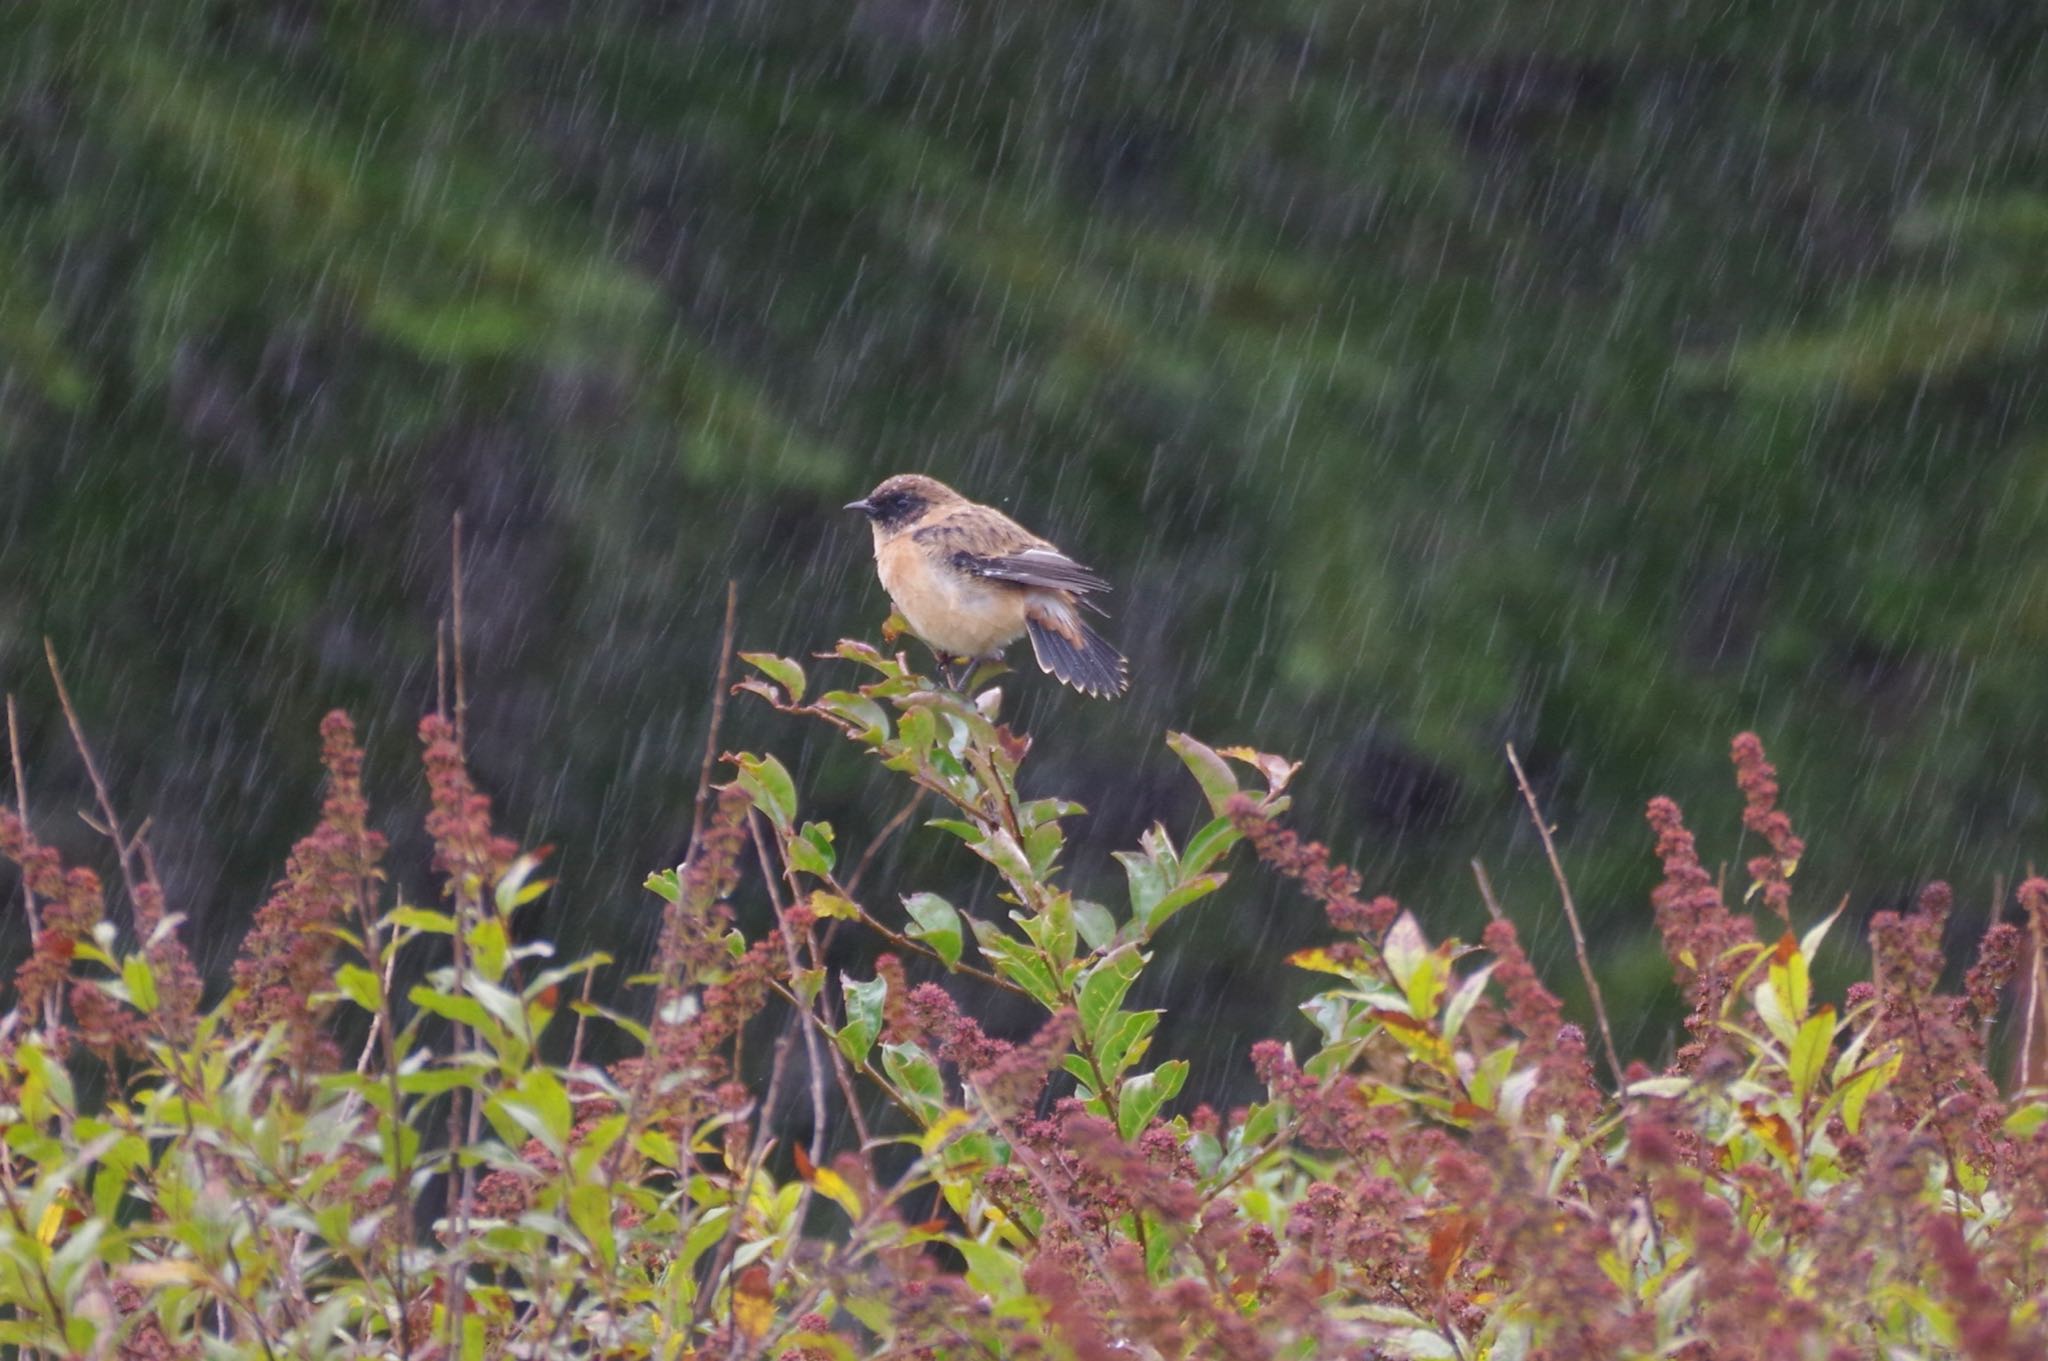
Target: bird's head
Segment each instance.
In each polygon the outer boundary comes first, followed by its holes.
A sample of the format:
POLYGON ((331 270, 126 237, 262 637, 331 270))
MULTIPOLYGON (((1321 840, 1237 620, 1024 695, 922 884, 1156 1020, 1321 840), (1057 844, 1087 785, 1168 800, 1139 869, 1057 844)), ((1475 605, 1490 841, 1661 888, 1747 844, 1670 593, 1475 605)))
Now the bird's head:
POLYGON ((961 501, 959 494, 936 480, 922 475, 906 474, 889 477, 864 498, 848 503, 845 509, 861 511, 879 530, 894 529, 914 522, 930 508, 961 501))

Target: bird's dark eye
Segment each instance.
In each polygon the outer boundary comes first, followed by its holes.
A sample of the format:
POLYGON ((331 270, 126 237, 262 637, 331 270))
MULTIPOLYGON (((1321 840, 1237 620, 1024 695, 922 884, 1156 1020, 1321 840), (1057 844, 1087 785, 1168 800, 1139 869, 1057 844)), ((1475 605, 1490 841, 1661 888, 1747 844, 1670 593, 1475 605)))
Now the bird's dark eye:
POLYGON ((898 489, 877 494, 870 499, 871 513, 874 518, 886 524, 898 523, 913 517, 921 507, 922 502, 915 494, 905 490, 898 489))

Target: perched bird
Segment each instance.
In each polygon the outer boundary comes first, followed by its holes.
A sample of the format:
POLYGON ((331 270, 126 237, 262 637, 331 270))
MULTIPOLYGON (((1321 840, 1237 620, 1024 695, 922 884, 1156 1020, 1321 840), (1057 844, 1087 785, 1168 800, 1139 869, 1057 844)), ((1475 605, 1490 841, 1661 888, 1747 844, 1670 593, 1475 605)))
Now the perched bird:
POLYGON ((880 580, 911 631, 943 656, 975 661, 997 659, 1008 644, 1028 633, 1040 668, 1086 694, 1111 698, 1128 688, 1126 660, 1081 618, 1081 605, 1106 614, 1087 596, 1110 589, 1106 581, 996 510, 970 501, 936 480, 915 474, 887 478, 865 498, 847 504, 869 518, 880 580))

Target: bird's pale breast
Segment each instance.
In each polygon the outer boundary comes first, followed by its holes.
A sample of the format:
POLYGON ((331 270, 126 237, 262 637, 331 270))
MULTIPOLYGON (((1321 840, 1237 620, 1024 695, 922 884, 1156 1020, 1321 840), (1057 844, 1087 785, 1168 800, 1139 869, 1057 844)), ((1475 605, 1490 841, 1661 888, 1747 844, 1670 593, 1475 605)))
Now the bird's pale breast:
POLYGON ((990 657, 1025 633, 1026 592, 988 582, 948 566, 934 563, 926 551, 907 534, 876 546, 878 576, 913 633, 939 651, 969 657, 990 657))

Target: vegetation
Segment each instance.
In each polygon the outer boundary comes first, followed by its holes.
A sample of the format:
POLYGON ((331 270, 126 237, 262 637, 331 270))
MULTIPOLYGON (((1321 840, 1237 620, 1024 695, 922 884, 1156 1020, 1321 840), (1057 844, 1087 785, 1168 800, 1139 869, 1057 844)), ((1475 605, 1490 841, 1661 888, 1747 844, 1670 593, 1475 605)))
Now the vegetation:
POLYGON ((1497 914, 1477 946, 1430 940, 1417 917, 1289 827, 1295 762, 1169 735, 1208 812, 1184 841, 1156 826, 1119 858, 1127 885, 1112 904, 1079 898, 1064 882, 1070 802, 1019 793, 1034 739, 999 721, 1000 692, 957 695, 865 643, 843 642, 822 667, 757 653, 739 689, 841 736, 913 799, 900 814, 986 862, 999 887, 959 904, 909 883, 869 886, 873 845, 855 859, 772 754, 736 753, 700 789, 688 858, 646 881, 662 923, 650 962, 562 961, 525 930, 543 859, 499 834, 447 715, 420 723, 439 901, 393 889, 365 800, 355 727, 338 711, 325 720, 326 801, 240 951, 231 992, 204 1006, 182 918, 168 911, 143 834, 126 834, 102 785, 128 920, 110 921, 100 879, 61 862, 15 813, 0 813, 0 849, 25 875, 38 930, 0 1035, 0 1339, 14 1355, 119 1357, 1282 1358, 2026 1357, 2042 1353, 2048 1102, 2036 1086, 2002 1094, 1986 1066, 1985 1035, 2015 970, 2039 982, 2048 880, 2019 887, 2030 928, 1992 927, 1957 996, 1939 991, 1947 888, 1871 923, 1872 978, 1824 999, 1811 965, 1840 916, 1795 910, 1791 878, 1805 854, 1756 737, 1734 741, 1755 918, 1724 900, 1674 802, 1652 800, 1656 927, 1690 1015, 1687 1042, 1661 1072, 1595 1053, 1497 914), (1326 941, 1292 958, 1323 985, 1304 1008, 1314 1037, 1255 1046, 1260 1098, 1224 1113, 1183 1099, 1192 1059, 1154 1053, 1161 1011, 1132 1001, 1164 942, 1201 914, 1245 910, 1230 862, 1254 859, 1322 906, 1326 941), (873 938, 884 952, 858 971, 831 964, 841 933, 873 938), (988 1021, 1005 999, 1029 1014, 1002 1040, 988 1021), (766 900, 766 930, 736 926, 742 899, 766 900), (603 1031, 624 1055, 593 1057, 603 1031))
MULTIPOLYGON (((1420 3, 886 0, 675 4, 650 1, 15 0, 0 7, 0 688, 24 695, 26 761, 51 803, 89 802, 35 675, 44 635, 67 647, 113 774, 160 830, 169 882, 239 926, 309 809, 287 790, 321 712, 416 713, 448 596, 432 564, 459 509, 477 569, 467 620, 479 761, 509 826, 554 837, 579 916, 550 924, 572 949, 618 945, 637 909, 617 867, 675 860, 710 698, 691 655, 737 574, 759 644, 801 655, 866 624, 879 601, 833 508, 889 471, 921 467, 1016 508, 1118 582, 1116 637, 1136 662, 1136 702, 1112 711, 1012 693, 1073 736, 1038 758, 1047 785, 1103 809, 1072 856, 1076 883, 1105 896, 1119 877, 1109 852, 1188 804, 1151 734, 1167 726, 1320 752, 1301 790, 1346 830, 1337 850, 1473 935, 1484 919, 1462 865, 1483 852, 1508 904, 1539 902, 1549 879, 1498 759, 1512 739, 1561 829, 1631 1050, 1660 1056, 1675 1028, 1640 905, 1651 881, 1620 826, 1659 787, 1703 809, 1728 796, 1696 734, 1760 728, 1819 803, 1805 875, 1862 921, 1933 874, 1958 875, 1959 913, 1981 919, 2038 840, 2039 657, 2048 640, 2044 483, 2041 7, 1911 0, 1888 6, 1420 3)), ((1314 928, 1255 914, 1194 923, 1159 946, 1180 976, 1207 970, 1233 1037, 1271 1026, 1265 997, 1223 962, 1280 957, 1314 928)), ((821 816, 864 841, 892 810, 864 769, 814 741, 786 753, 821 816)), ((402 767, 404 724, 366 723, 373 781, 402 767)), ((956 898, 976 888, 936 856, 906 868, 956 898)), ((762 716, 736 715, 741 744, 766 740, 762 716)))

